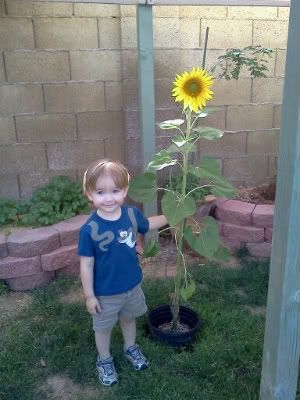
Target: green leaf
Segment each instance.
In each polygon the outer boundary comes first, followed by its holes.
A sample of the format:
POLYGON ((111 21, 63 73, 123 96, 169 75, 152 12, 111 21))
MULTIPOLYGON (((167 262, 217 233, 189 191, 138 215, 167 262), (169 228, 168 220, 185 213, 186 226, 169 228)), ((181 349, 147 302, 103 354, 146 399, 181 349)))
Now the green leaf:
POLYGON ((184 234, 184 238, 193 250, 194 250, 199 254, 210 259, 214 256, 219 247, 219 231, 218 226, 214 218, 210 217, 205 217, 201 220, 201 224, 202 230, 198 233, 193 233, 191 226, 186 227, 184 234))
POLYGON ((176 129, 185 122, 183 119, 177 119, 173 120, 167 120, 162 122, 158 124, 160 128, 164 130, 171 129, 176 129))
POLYGON ((204 156, 200 161, 199 166, 194 167, 194 166, 189 167, 189 172, 199 178, 207 178, 216 177, 214 176, 220 177, 221 173, 218 161, 217 160, 213 158, 208 156, 204 156))
POLYGON ((170 154, 167 150, 161 150, 160 152, 154 155, 153 159, 149 162, 148 167, 149 169, 160 170, 165 168, 166 167, 174 165, 177 163, 177 159, 173 159, 170 154))
POLYGON ((180 201, 174 192, 167 192, 163 197, 161 202, 163 214, 167 217, 168 222, 171 226, 175 226, 186 218, 192 215, 196 212, 196 206, 195 201, 191 198, 186 198, 182 201, 180 201))
POLYGON ((202 139, 213 140, 221 138, 224 134, 224 132, 218 129, 213 128, 209 127, 198 127, 193 129, 193 131, 197 133, 198 137, 198 138, 202 139))
POLYGON ((216 108, 212 107, 204 107, 204 108, 196 112, 197 116, 201 118, 205 117, 209 114, 216 111, 216 108))
POLYGON ((221 261, 229 261, 231 256, 230 252, 228 248, 222 245, 220 245, 218 249, 214 255, 214 258, 221 261))
POLYGON ((180 294, 184 301, 187 301, 194 293, 196 289, 196 285, 194 280, 191 279, 189 283, 186 287, 180 289, 180 294))
POLYGON ((152 239, 148 241, 147 242, 144 248, 143 254, 143 258, 152 257, 153 257, 159 252, 160 248, 160 246, 158 242, 152 239))
POLYGON ((187 143, 189 142, 182 137, 183 136, 178 135, 176 136, 172 139, 172 142, 179 148, 183 146, 187 143))
POLYGON ((156 197, 156 193, 157 189, 156 184, 156 175, 150 172, 146 172, 146 173, 136 176, 130 181, 128 195, 134 200, 138 202, 148 202, 153 201, 156 197))
POLYGON ((211 185, 212 183, 211 189, 211 193, 216 196, 219 197, 224 197, 229 198, 233 197, 236 193, 236 190, 232 184, 223 177, 219 176, 216 176, 211 179, 211 185))

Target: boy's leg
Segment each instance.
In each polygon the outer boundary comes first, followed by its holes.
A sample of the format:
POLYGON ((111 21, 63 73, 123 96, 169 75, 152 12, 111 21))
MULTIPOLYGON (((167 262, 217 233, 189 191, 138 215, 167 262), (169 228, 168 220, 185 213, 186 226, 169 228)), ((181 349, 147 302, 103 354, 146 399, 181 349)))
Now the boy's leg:
POLYGON ((127 349, 135 344, 136 336, 136 322, 135 318, 131 318, 122 316, 119 320, 120 325, 124 341, 124 348, 127 349))
POLYGON ((110 350, 111 332, 113 331, 111 329, 107 330, 95 331, 95 338, 97 350, 101 360, 104 360, 110 357, 111 357, 110 350))

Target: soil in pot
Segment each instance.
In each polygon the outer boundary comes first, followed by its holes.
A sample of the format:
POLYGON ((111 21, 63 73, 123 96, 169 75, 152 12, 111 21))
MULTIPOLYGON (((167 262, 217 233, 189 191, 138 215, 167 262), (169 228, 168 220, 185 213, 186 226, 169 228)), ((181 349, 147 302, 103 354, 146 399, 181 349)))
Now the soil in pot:
POLYGON ((189 346, 195 339, 202 325, 202 321, 196 312, 188 307, 184 306, 180 306, 179 314, 180 320, 180 328, 176 331, 171 331, 170 328, 172 317, 170 305, 161 305, 149 312, 147 324, 149 329, 149 333, 152 338, 168 344, 174 347, 180 348, 189 346))
POLYGON ((276 187, 276 183, 271 183, 267 184, 263 184, 256 186, 242 187, 238 187, 236 199, 256 204, 273 204, 275 200, 276 187))

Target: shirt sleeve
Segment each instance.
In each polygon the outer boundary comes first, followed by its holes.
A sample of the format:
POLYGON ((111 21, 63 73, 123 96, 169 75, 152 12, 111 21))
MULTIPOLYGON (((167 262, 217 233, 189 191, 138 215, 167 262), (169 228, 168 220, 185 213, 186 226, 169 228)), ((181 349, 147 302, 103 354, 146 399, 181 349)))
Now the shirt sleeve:
POLYGON ((149 229, 149 222, 148 218, 145 217, 139 209, 135 208, 135 211, 137 223, 137 231, 142 234, 145 234, 149 229))
POLYGON ((84 229, 81 229, 79 233, 78 248, 77 254, 80 256, 93 257, 95 256, 95 250, 94 248, 92 239, 87 229, 83 228, 84 229))

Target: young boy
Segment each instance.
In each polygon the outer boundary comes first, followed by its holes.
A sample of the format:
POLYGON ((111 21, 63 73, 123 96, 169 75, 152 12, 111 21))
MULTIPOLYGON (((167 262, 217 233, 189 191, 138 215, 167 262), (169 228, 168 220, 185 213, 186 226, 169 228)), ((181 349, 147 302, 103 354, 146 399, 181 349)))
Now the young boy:
POLYGON ((129 176, 127 169, 120 163, 106 159, 97 161, 89 166, 84 175, 83 184, 84 193, 93 204, 95 209, 85 224, 81 227, 78 246, 78 253, 80 257, 81 273, 81 279, 88 312, 93 315, 93 326, 98 354, 96 365, 100 382, 107 387, 117 383, 117 376, 110 350, 110 343, 112 328, 119 321, 124 341, 124 354, 136 370, 141 370, 147 368, 149 364, 136 342, 136 317, 143 315, 147 310, 144 294, 141 288, 142 274, 135 248, 137 233, 145 234, 148 230, 160 228, 167 223, 166 219, 163 215, 147 218, 135 207, 128 207, 123 205, 128 190, 129 176))

